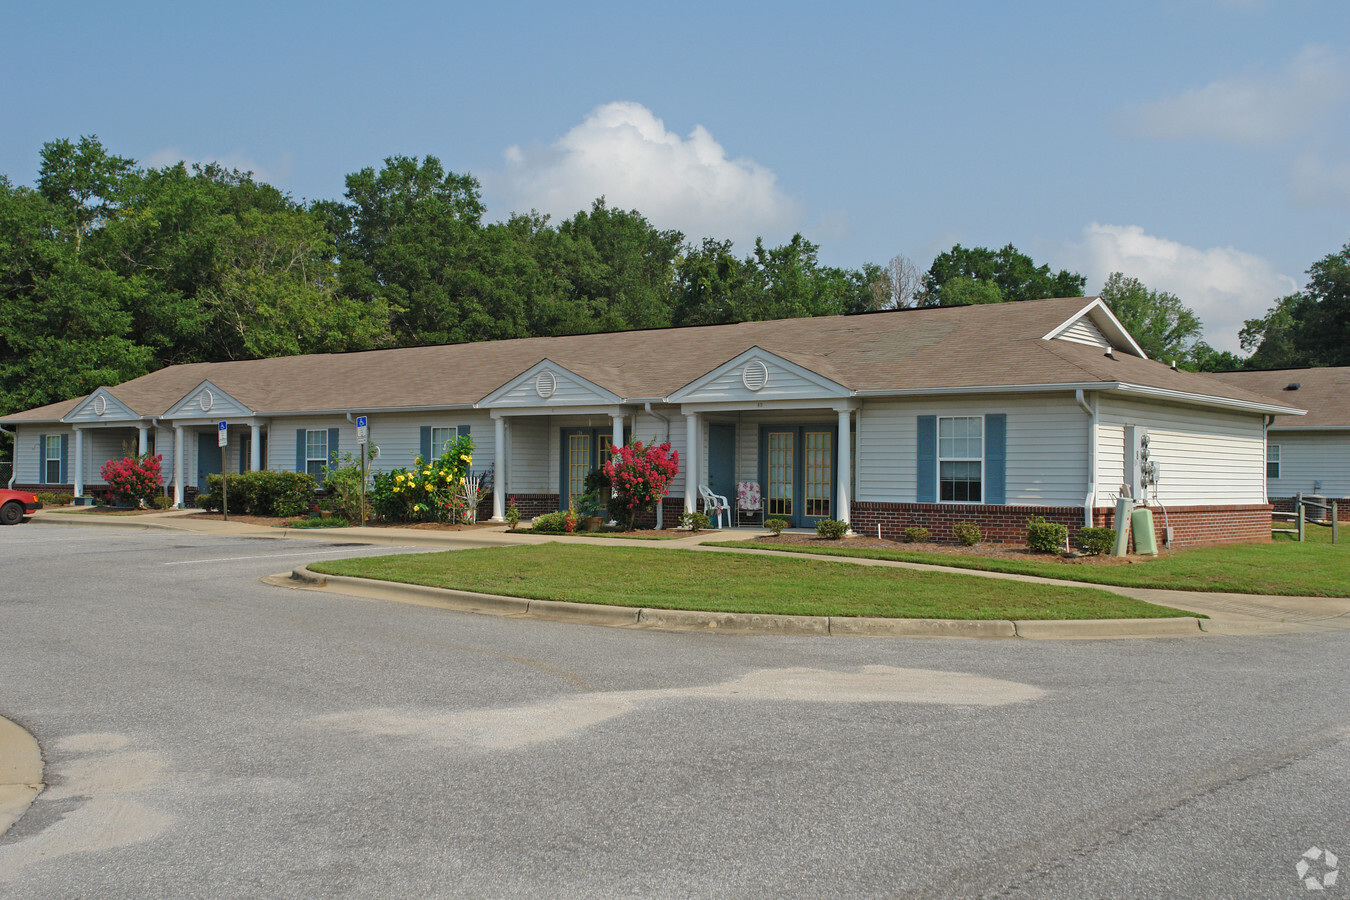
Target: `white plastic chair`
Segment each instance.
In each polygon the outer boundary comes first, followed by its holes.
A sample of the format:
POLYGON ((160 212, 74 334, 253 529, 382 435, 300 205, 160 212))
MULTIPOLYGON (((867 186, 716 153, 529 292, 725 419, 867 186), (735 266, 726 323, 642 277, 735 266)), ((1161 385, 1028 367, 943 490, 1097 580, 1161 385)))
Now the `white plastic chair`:
POLYGON ((728 528, 730 525, 731 507, 726 497, 722 495, 716 495, 705 485, 699 485, 699 492, 703 502, 704 508, 703 512, 718 529, 722 528, 724 519, 728 528))
POLYGON ((740 525, 743 520, 754 516, 763 519, 763 507, 761 489, 759 482, 739 482, 737 488, 738 501, 736 508, 736 524, 740 525))

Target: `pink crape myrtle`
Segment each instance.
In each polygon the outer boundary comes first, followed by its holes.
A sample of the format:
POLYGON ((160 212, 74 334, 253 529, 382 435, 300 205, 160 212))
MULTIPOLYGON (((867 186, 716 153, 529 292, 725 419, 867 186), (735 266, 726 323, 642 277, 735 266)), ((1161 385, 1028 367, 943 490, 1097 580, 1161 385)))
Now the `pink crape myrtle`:
POLYGON ((654 508, 656 503, 668 495, 669 486, 679 471, 679 457, 669 443, 644 445, 640 440, 612 449, 609 460, 601 466, 615 493, 614 503, 622 512, 620 524, 624 530, 631 530, 637 512, 654 508))
POLYGON ((151 455, 107 460, 101 468, 102 477, 116 499, 125 503, 144 504, 162 491, 161 463, 163 458, 159 455, 151 455))

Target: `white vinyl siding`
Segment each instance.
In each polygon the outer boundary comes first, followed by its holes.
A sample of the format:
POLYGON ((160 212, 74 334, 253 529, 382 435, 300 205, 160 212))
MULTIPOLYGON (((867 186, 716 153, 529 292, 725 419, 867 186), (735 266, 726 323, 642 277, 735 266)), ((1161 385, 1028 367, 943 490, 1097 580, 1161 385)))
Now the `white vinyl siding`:
MULTIPOLYGON (((493 465, 493 424, 486 412, 475 410, 452 410, 421 413, 368 413, 368 442, 378 448, 378 455, 370 463, 370 470, 380 472, 412 466, 414 457, 420 452, 422 427, 451 428, 467 425, 475 446, 471 468, 475 471, 488 469, 493 465)), ((358 450, 355 425, 344 416, 278 417, 266 431, 269 461, 265 462, 266 467, 282 471, 292 471, 295 465, 297 429, 324 430, 335 428, 339 429, 338 456, 349 454, 355 457, 358 450)))
POLYGON ((1269 433, 1268 440, 1280 448, 1279 477, 1268 480, 1268 494, 1272 497, 1291 497, 1298 493, 1313 494, 1336 498, 1350 497, 1350 430, 1306 431, 1277 431, 1273 428, 1269 433), (1320 492, 1316 486, 1320 482, 1320 492))
POLYGON ((855 461, 855 500, 862 502, 916 502, 917 420, 920 415, 949 416, 980 416, 999 413, 1007 414, 1006 453, 1006 504, 1082 507, 1087 490, 1087 464, 1088 416, 1075 404, 1072 395, 1009 395, 992 397, 964 397, 918 398, 911 400, 868 400, 858 414, 855 461))
POLYGON ((1111 347, 1110 343, 1091 320, 1088 316, 1083 316, 1057 337, 1057 339, 1085 345, 1106 348, 1111 347))
POLYGON ((508 421, 510 456, 508 463, 508 480, 505 493, 556 493, 556 469, 551 480, 549 465, 550 456, 549 439, 550 431, 548 419, 541 417, 511 417, 508 421))
POLYGON ((1099 394, 1097 506, 1111 506, 1122 484, 1130 484, 1125 438, 1125 425, 1147 429, 1150 439, 1150 459, 1161 468, 1156 498, 1164 505, 1240 505, 1265 503, 1265 439, 1261 415, 1202 408, 1189 408, 1099 394))

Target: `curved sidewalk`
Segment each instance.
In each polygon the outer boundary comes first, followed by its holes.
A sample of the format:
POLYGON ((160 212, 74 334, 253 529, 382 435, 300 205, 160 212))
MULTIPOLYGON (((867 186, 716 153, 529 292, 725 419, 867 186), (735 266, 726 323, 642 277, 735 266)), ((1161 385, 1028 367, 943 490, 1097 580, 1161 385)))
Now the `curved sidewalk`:
POLYGON ((43 765, 39 746, 31 734, 19 725, 0 716, 0 835, 4 834, 23 814, 45 786, 42 782, 43 765))
MULTIPOLYGON (((1145 589, 898 561, 790 553, 785 551, 703 547, 704 542, 726 540, 727 532, 713 530, 675 539, 643 541, 575 535, 537 535, 494 527, 462 531, 441 531, 399 527, 351 527, 336 529, 287 529, 201 518, 183 509, 131 517, 43 510, 33 517, 34 524, 86 525, 291 540, 336 541, 392 546, 415 546, 441 550, 545 543, 558 540, 602 546, 640 546, 652 549, 694 549, 706 552, 758 554, 945 573, 1062 586, 1079 586, 1104 590, 1151 603, 1186 610, 1209 618, 1172 620, 1175 624, 1192 623, 1185 633, 1243 635, 1350 630, 1350 598, 1298 597, 1145 589)), ((1137 630, 1121 628, 1108 635, 1107 623, 1143 622, 1158 630, 1164 620, 1030 620, 1023 623, 1002 622, 999 637, 1071 637, 1146 636, 1137 630)), ((667 610, 646 610, 648 620, 618 623, 633 627, 656 627, 658 612, 670 623, 663 627, 682 627, 675 620, 688 614, 667 610)), ((849 628, 843 617, 829 617, 835 624, 811 624, 791 633, 846 633, 849 628)), ((728 630, 727 613, 701 613, 718 624, 705 625, 701 630, 728 630)), ((917 620, 879 619, 884 623, 940 622, 955 625, 964 620, 917 620)), ((639 612, 634 608, 568 604, 593 609, 622 609, 625 616, 639 612)), ((534 615, 542 614, 544 602, 507 598, 534 606, 534 615)), ((772 633, 789 633, 776 622, 763 630, 772 633)), ((389 589, 380 588, 389 600, 389 589)), ((358 585, 349 585, 350 594, 358 585)))

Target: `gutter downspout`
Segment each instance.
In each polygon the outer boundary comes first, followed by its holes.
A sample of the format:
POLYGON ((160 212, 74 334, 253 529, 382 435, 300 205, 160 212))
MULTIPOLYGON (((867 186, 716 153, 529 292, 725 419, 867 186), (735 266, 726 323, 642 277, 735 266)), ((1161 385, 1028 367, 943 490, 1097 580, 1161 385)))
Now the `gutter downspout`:
POLYGON ((12 443, 12 451, 11 476, 6 486, 7 488, 12 489, 17 477, 17 432, 8 430, 4 426, 0 425, 0 433, 11 435, 12 443))
MULTIPOLYGON (((664 422, 666 435, 665 442, 669 444, 670 438, 670 422, 668 418, 654 411, 651 402, 644 402, 644 411, 648 414, 664 422)), ((655 526, 657 530, 663 529, 663 499, 658 501, 656 512, 656 521, 655 526)), ((636 433, 636 413, 635 415, 634 433, 636 433)))
POLYGON ((1084 503, 1084 527, 1092 527, 1096 495, 1096 452, 1098 419, 1095 394, 1090 405, 1084 390, 1078 388, 1075 392, 1075 400, 1079 407, 1089 416, 1087 450, 1087 492, 1084 503))

